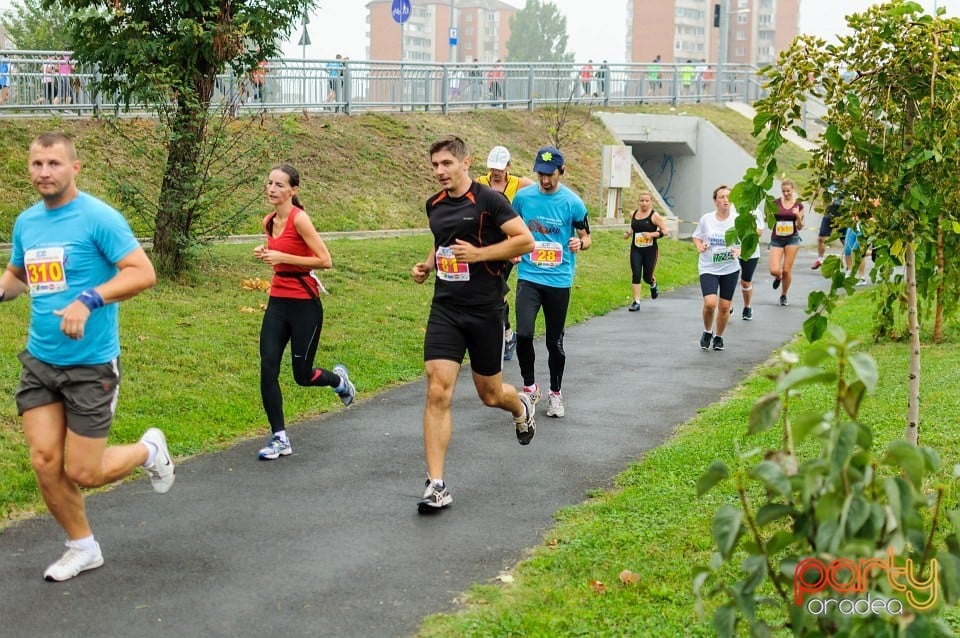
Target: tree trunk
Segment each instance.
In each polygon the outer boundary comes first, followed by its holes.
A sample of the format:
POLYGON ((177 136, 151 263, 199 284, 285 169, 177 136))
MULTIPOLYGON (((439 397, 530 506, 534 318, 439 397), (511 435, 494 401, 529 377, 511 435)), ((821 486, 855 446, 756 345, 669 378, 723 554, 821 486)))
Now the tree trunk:
POLYGON ((935 344, 941 343, 943 336, 943 318, 945 290, 945 277, 946 273, 944 259, 944 234, 943 227, 944 221, 942 213, 938 216, 937 225, 937 251, 936 255, 937 275, 935 310, 935 316, 932 339, 935 344))
POLYGON ((180 101, 171 123, 171 136, 166 166, 161 189, 153 243, 154 261, 158 271, 167 276, 175 277, 183 273, 188 265, 188 252, 192 239, 192 230, 199 189, 198 164, 204 140, 206 120, 206 112, 195 104, 180 101))
POLYGON ((905 254, 905 268, 907 292, 907 316, 909 340, 908 413, 905 437, 910 442, 916 445, 919 441, 920 374, 921 370, 920 351, 920 336, 918 314, 916 272, 916 257, 913 245, 913 233, 910 231, 905 254))

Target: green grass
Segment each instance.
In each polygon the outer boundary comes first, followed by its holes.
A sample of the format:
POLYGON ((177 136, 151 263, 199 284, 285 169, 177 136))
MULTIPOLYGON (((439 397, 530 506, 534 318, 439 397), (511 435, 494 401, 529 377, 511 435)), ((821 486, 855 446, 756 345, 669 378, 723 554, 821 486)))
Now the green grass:
MULTIPOLYGON (((197 267, 181 283, 161 282, 156 288, 124 303, 121 309, 123 389, 111 442, 134 442, 147 426, 163 427, 174 455, 180 456, 210 452, 244 437, 265 434, 268 430, 260 403, 258 337, 266 293, 241 287, 245 279, 269 279, 269 270, 251 257, 253 244, 226 244, 202 249, 197 267)), ((363 398, 398 383, 414 380, 422 374, 422 339, 432 293, 432 282, 421 287, 410 280, 410 266, 424 258, 431 247, 430 235, 368 240, 337 239, 329 242, 335 268, 320 275, 331 294, 324 297, 325 321, 317 365, 347 364, 363 398)), ((619 231, 595 228, 593 248, 581 257, 568 317, 573 324, 630 302, 628 247, 619 231)), ((0 521, 42 508, 12 400, 0 404, 0 521)), ((12 398, 19 376, 17 353, 25 345, 28 307, 26 298, 2 306, 5 321, 0 322, 0 393, 12 398)), ((288 351, 282 374, 286 414, 290 423, 343 408, 334 395, 296 386, 291 376, 288 351)), ((684 242, 663 241, 658 272, 661 289, 668 290, 695 280, 697 274, 693 246, 684 242)))
MULTIPOLYGON (((713 548, 710 531, 712 516, 722 503, 738 504, 729 485, 722 486, 697 499, 694 484, 708 465, 717 458, 735 466, 736 449, 777 448, 779 434, 775 429, 756 437, 745 437, 748 415, 754 401, 772 389, 761 368, 723 399, 678 428, 671 441, 651 451, 616 478, 616 489, 595 496, 586 503, 557 512, 555 527, 545 534, 543 544, 514 569, 512 584, 477 584, 464 596, 463 612, 426 618, 419 634, 424 637, 455 636, 713 636, 711 624, 695 616, 691 588, 693 566, 708 564, 713 548), (624 569, 638 575, 637 583, 623 584, 618 577, 624 569)), ((955 362, 960 354, 960 343, 955 330, 943 345, 923 347, 921 442, 936 449, 943 460, 938 481, 947 486, 946 509, 959 509, 960 499, 951 471, 960 458, 954 427, 960 414, 956 399, 960 378, 955 362)), ((882 450, 891 440, 902 437, 905 425, 908 349, 904 343, 865 344, 861 347, 879 362, 880 384, 865 404, 862 420, 874 429, 874 446, 882 450)), ((869 341, 873 303, 867 291, 851 298, 834 317, 847 331, 869 341)), ((832 398, 819 387, 806 387, 801 396, 805 406, 829 407, 832 398)), ((960 613, 952 609, 943 612, 944 619, 955 629, 960 629, 960 613)), ((809 345, 799 339, 789 347, 800 353, 809 345)))

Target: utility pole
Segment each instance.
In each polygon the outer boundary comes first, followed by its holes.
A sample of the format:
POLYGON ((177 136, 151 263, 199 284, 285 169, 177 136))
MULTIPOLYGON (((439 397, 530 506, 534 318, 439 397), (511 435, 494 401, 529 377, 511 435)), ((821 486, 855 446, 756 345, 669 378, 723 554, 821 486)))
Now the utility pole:
POLYGON ((723 96, 725 84, 724 79, 725 66, 728 60, 729 46, 728 42, 729 36, 729 14, 727 4, 728 0, 719 0, 719 22, 717 76, 716 93, 718 101, 723 101, 723 96))

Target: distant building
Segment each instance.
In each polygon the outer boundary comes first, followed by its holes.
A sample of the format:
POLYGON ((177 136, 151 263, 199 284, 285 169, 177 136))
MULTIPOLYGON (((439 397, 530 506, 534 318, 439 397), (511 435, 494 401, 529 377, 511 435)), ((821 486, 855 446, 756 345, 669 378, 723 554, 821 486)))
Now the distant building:
MULTIPOLYGON (((627 0, 627 26, 626 59, 631 62, 643 63, 651 61, 660 54, 664 63, 674 63, 692 60, 716 63, 719 57, 719 29, 713 26, 715 5, 720 5, 720 0, 627 0)), ((750 64, 760 66, 774 62, 781 51, 786 49, 799 32, 799 0, 723 0, 727 15, 728 32, 726 61, 735 64, 750 64)))
POLYGON ((507 58, 506 44, 510 36, 509 19, 519 11, 516 7, 497 0, 413 0, 411 14, 403 29, 404 39, 401 47, 401 27, 393 19, 391 13, 392 0, 372 0, 366 6, 368 10, 366 58, 373 60, 401 60, 412 61, 450 62, 451 49, 449 35, 451 24, 456 25, 458 35, 454 53, 458 62, 477 60, 488 63, 507 58), (454 12, 454 21, 451 23, 451 6, 454 12))

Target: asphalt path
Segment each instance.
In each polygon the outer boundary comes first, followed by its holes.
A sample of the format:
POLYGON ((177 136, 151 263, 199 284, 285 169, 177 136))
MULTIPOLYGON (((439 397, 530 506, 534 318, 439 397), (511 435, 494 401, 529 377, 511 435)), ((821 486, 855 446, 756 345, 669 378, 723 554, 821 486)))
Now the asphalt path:
MULTIPOLYGON (((483 406, 476 396, 467 367, 461 372, 454 400, 454 430, 444 476, 455 499, 451 507, 431 517, 416 514, 424 479, 421 425, 425 383, 421 380, 365 398, 348 409, 290 428, 295 454, 272 462, 257 462, 256 452, 267 436, 245 441, 221 452, 180 461, 174 488, 162 497, 142 478, 87 497, 87 507, 106 565, 64 583, 45 583, 42 570, 62 553, 62 532, 48 515, 10 525, 0 536, 0 635, 7 637, 108 636, 410 636, 425 615, 456 609, 456 597, 473 583, 493 580, 543 541, 558 509, 584 501, 589 491, 610 486, 614 476, 738 382, 801 329, 807 292, 824 281, 809 268, 814 256, 806 250, 798 257, 790 307, 778 306, 779 291, 772 291, 764 252, 754 286, 754 321, 741 321, 738 291, 723 353, 699 350, 701 295, 695 285, 643 300, 638 313, 622 309, 568 328, 565 344, 568 359, 564 381, 566 418, 547 418, 542 400, 536 436, 529 446, 518 446, 509 414, 483 406)), ((536 342, 539 383, 548 383, 545 346, 536 342)), ((507 382, 521 383, 516 360, 504 364, 507 382)))

